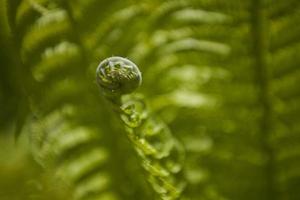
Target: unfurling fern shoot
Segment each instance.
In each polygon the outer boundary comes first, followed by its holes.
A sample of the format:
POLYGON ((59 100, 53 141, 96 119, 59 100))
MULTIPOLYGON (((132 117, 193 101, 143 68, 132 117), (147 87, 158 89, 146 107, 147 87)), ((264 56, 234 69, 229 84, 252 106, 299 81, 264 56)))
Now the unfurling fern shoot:
POLYGON ((126 129, 127 135, 136 150, 148 177, 148 180, 160 199, 167 200, 172 200, 179 199, 183 190, 185 183, 182 177, 182 165, 184 158, 184 151, 182 145, 172 136, 170 131, 166 125, 161 120, 150 114, 141 96, 125 95, 131 93, 141 85, 142 77, 138 68, 134 63, 127 59, 120 57, 110 57, 101 62, 98 67, 96 73, 97 82, 104 96, 112 103, 113 107, 119 116, 126 129))

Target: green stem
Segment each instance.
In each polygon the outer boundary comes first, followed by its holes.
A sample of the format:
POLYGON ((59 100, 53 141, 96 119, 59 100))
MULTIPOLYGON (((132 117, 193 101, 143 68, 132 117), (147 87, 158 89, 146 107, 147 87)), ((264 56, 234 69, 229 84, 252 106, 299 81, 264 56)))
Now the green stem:
POLYGON ((142 97, 130 95, 124 95, 134 91, 141 83, 141 74, 136 65, 127 59, 120 57, 111 57, 101 62, 97 70, 96 76, 98 84, 104 95, 111 103, 114 110, 118 115, 124 126, 129 139, 137 153, 143 167, 146 172, 147 178, 153 189, 161 200, 174 200, 179 199, 184 188, 185 182, 182 177, 182 170, 184 158, 184 151, 181 145, 172 135, 169 129, 162 121, 151 114, 142 97))
POLYGON ((184 152, 182 147, 176 139, 171 134, 167 126, 160 120, 151 115, 142 98, 129 97, 122 100, 121 104, 118 107, 118 112, 119 116, 122 121, 127 132, 127 136, 132 143, 140 158, 144 169, 147 171, 148 179, 154 190, 159 194, 160 199, 167 200, 174 200, 179 198, 185 184, 181 179, 182 174, 181 173, 182 165, 184 157, 184 152))
POLYGON ((267 181, 266 179, 267 185, 266 184, 267 191, 267 199, 273 200, 277 199, 276 191, 275 178, 275 170, 274 165, 275 163, 274 152, 270 143, 271 131, 272 109, 272 105, 270 91, 270 75, 268 69, 268 47, 267 24, 267 19, 264 7, 264 0, 253 0, 252 21, 252 27, 254 43, 254 49, 253 49, 255 60, 255 69, 256 73, 259 96, 263 112, 262 111, 261 130, 261 135, 262 148, 265 153, 267 158, 264 170, 266 175, 267 181))

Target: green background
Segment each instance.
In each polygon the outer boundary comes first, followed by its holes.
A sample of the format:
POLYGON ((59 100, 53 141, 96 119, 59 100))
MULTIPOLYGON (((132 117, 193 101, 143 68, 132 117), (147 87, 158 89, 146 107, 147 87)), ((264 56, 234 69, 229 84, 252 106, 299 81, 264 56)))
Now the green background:
POLYGON ((143 74, 143 83, 137 92, 142 93, 152 112, 167 124, 175 137, 182 142, 186 150, 184 169, 187 186, 181 199, 203 200, 300 200, 300 104, 299 95, 300 73, 299 69, 300 31, 300 0, 294 0, 74 0, 0 0, 0 177, 0 200, 39 199, 65 199, 142 200, 153 199, 155 195, 148 184, 138 158, 126 137, 124 129, 107 103, 102 97, 95 80, 95 71, 100 61, 111 56, 123 56, 137 64, 143 74), (79 170, 76 178, 72 170, 79 170))

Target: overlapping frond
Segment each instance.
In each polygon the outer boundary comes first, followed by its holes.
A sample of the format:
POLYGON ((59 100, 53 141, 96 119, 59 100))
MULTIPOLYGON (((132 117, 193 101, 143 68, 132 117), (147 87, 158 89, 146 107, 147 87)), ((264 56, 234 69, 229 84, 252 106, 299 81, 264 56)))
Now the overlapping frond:
POLYGON ((32 120, 33 130, 34 151, 43 163, 55 166, 59 175, 72 182, 75 190, 74 196, 79 199, 152 199, 135 157, 131 155, 130 145, 122 137, 122 129, 111 115, 95 86, 95 70, 100 60, 113 55, 127 57, 139 66, 143 74, 143 84, 140 90, 145 96, 147 102, 164 121, 175 135, 182 140, 186 149, 185 178, 188 183, 182 199, 230 199, 235 200, 246 199, 299 199, 299 134, 299 58, 300 29, 297 25, 300 21, 299 4, 297 0, 259 0, 249 1, 200 0, 134 1, 80 0, 70 1, 24 0, 9 3, 11 12, 9 18, 23 64, 22 71, 31 78, 26 78, 24 82, 34 115, 32 120))

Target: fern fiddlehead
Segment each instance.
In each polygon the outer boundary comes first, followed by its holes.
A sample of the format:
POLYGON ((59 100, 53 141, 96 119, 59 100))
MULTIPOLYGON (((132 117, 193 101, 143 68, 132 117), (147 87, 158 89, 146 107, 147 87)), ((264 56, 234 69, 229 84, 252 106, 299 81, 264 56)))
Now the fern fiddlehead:
POLYGON ((126 130, 128 138, 132 143, 140 159, 148 177, 148 180, 160 199, 167 200, 172 200, 179 199, 182 191, 184 189, 185 183, 181 177, 182 165, 184 158, 184 150, 180 143, 174 138, 165 124, 154 116, 150 114, 142 97, 141 96, 125 95, 132 92, 140 86, 142 78, 141 74, 137 66, 129 60, 121 57, 111 57, 101 62, 98 67, 96 73, 97 82, 103 94, 112 104, 115 110, 118 114, 126 130))
POLYGON ((123 94, 129 93, 133 91, 140 86, 142 79, 141 74, 139 70, 136 65, 127 59, 120 57, 112 57, 105 60, 100 63, 97 69, 97 82, 104 92, 106 96, 114 96, 115 98, 119 97, 123 94))

